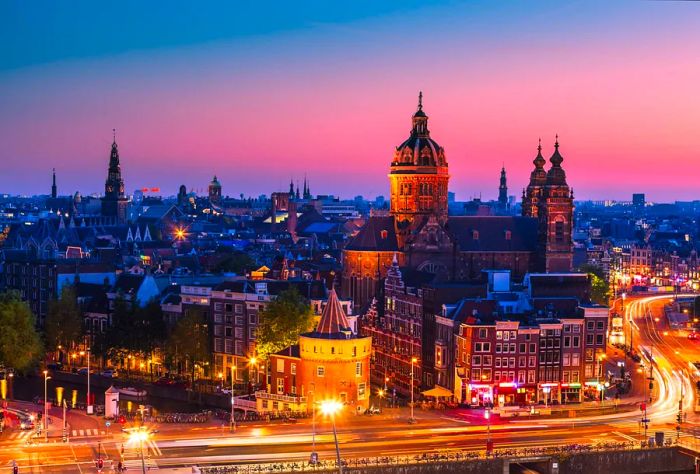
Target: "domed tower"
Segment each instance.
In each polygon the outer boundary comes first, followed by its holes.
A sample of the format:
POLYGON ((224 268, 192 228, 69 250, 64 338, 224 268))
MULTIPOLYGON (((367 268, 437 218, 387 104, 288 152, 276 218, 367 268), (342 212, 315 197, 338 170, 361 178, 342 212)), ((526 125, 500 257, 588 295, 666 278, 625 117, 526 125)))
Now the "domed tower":
POLYGON ((215 174, 208 187, 208 194, 210 203, 219 205, 221 201, 221 197, 222 187, 215 174))
POLYGON ((542 148, 540 139, 537 147, 538 153, 532 163, 536 166, 531 173, 529 183, 527 187, 523 192, 522 207, 522 215, 526 217, 538 217, 538 204, 547 179, 547 173, 544 169, 546 162, 541 153, 542 148))
POLYGON ((407 236, 412 226, 423 217, 434 215, 441 221, 447 218, 448 208, 448 166, 443 148, 432 139, 428 127, 428 117, 422 107, 422 91, 419 95, 418 108, 412 118, 412 128, 409 138, 396 148, 389 173, 391 201, 391 213, 395 218, 397 229, 400 236, 407 236))
POLYGON ((572 270, 573 260, 573 244, 572 240, 573 220, 573 192, 567 184, 565 171, 561 166, 563 158, 559 151, 558 135, 555 144, 555 150, 550 159, 551 166, 547 174, 541 197, 538 203, 539 235, 539 256, 542 261, 541 269, 547 272, 568 272, 572 270))

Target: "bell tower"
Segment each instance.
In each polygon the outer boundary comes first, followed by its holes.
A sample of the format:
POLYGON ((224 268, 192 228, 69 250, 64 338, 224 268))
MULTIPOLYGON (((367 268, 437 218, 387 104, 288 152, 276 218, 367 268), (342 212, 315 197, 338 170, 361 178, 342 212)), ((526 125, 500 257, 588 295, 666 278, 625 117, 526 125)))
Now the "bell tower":
POLYGON ((531 173, 530 180, 527 188, 523 190, 522 209, 522 215, 526 217, 537 217, 539 201, 542 196, 543 189, 546 183, 547 174, 544 168, 546 162, 541 153, 542 147, 540 138, 537 149, 538 153, 532 163, 536 166, 531 173))
POLYGON ((125 223, 127 219, 127 210, 128 200, 125 195, 124 188, 124 182, 121 175, 120 160, 116 138, 115 130, 113 130, 113 142, 111 148, 110 158, 107 178, 105 182, 105 193, 101 203, 102 215, 106 217, 114 217, 118 223, 125 223))
POLYGON ((541 197, 538 201, 539 237, 539 254, 541 270, 551 273, 572 271, 573 259, 573 244, 572 240, 574 201, 573 191, 567 185, 565 172, 561 165, 564 159, 559 152, 558 135, 555 144, 555 150, 550 159, 551 167, 546 174, 546 178, 541 197))
POLYGON ((412 127, 409 138, 396 148, 390 169, 390 199, 391 213, 395 219, 400 245, 404 242, 412 227, 424 217, 435 216, 441 221, 447 218, 448 204, 448 166, 443 148, 432 139, 428 127, 428 117, 423 110, 422 91, 419 95, 418 107, 412 118, 412 127))

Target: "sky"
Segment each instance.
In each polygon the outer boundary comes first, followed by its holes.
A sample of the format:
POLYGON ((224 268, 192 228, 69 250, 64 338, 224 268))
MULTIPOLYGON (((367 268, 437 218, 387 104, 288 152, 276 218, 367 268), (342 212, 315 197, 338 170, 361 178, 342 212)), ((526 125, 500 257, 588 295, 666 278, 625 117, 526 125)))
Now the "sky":
POLYGON ((383 2, 367 0, 348 2, 308 1, 165 2, 19 1, 0 2, 0 193, 29 194, 50 192, 51 168, 56 168, 59 194, 103 192, 114 128, 127 191, 158 186, 165 195, 175 194, 180 184, 202 191, 216 174, 227 196, 256 195, 288 189, 290 179, 301 182, 306 174, 313 194, 334 194, 343 197, 389 195, 387 173, 395 147, 406 140, 421 89, 432 138, 444 147, 451 174, 450 189, 461 199, 496 199, 501 165, 507 168, 509 193, 519 196, 528 179, 540 136, 548 159, 557 133, 568 179, 578 199, 631 199, 632 192, 645 192, 650 201, 700 200, 697 178, 700 174, 700 2, 674 1, 419 1, 383 2))

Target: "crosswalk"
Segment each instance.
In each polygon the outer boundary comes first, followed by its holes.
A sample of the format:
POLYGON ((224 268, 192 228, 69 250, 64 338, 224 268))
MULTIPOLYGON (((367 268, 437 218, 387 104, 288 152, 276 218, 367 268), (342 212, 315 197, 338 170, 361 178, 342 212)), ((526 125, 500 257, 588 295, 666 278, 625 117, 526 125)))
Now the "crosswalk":
MULTIPOLYGON (((144 452, 144 460, 143 462, 148 470, 157 470, 158 466, 153 457, 162 455, 162 452, 154 440, 150 440, 145 441, 143 446, 144 452)), ((134 445, 126 445, 124 448, 124 466, 136 470, 142 470, 142 463, 140 450, 138 446, 134 445)))
MULTIPOLYGON (((124 466, 129 470, 140 471, 142 468, 142 462, 140 458, 128 459, 124 460, 124 466)), ((148 471, 158 470, 159 468, 157 464, 154 459, 150 458, 144 458, 144 463, 148 471)))
MULTIPOLYGON (((69 435, 71 439, 76 439, 103 436, 107 434, 105 430, 91 429, 74 429, 70 431, 69 435)), ((7 432, 0 436, 0 440, 5 440, 14 441, 25 440, 31 437, 35 432, 32 430, 14 431, 7 432)), ((50 436, 54 436, 54 432, 50 432, 50 436)))

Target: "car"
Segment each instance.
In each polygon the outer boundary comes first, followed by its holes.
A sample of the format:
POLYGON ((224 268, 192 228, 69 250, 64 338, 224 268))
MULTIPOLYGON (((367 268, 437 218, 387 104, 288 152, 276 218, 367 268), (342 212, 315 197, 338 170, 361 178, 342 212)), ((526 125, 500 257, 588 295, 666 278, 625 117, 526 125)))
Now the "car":
POLYGON ((35 426, 33 417, 26 417, 28 418, 24 418, 20 419, 20 429, 23 430, 30 430, 34 429, 35 426))
POLYGON ((82 367, 78 369, 77 372, 78 375, 87 375, 88 373, 88 368, 86 367, 82 367))
POLYGON ((114 378, 118 377, 118 373, 116 369, 106 369, 102 371, 101 375, 104 377, 110 378, 114 378))
POLYGON ((697 332, 693 331, 688 334, 688 339, 691 340, 695 340, 693 341, 700 339, 700 337, 697 332))

